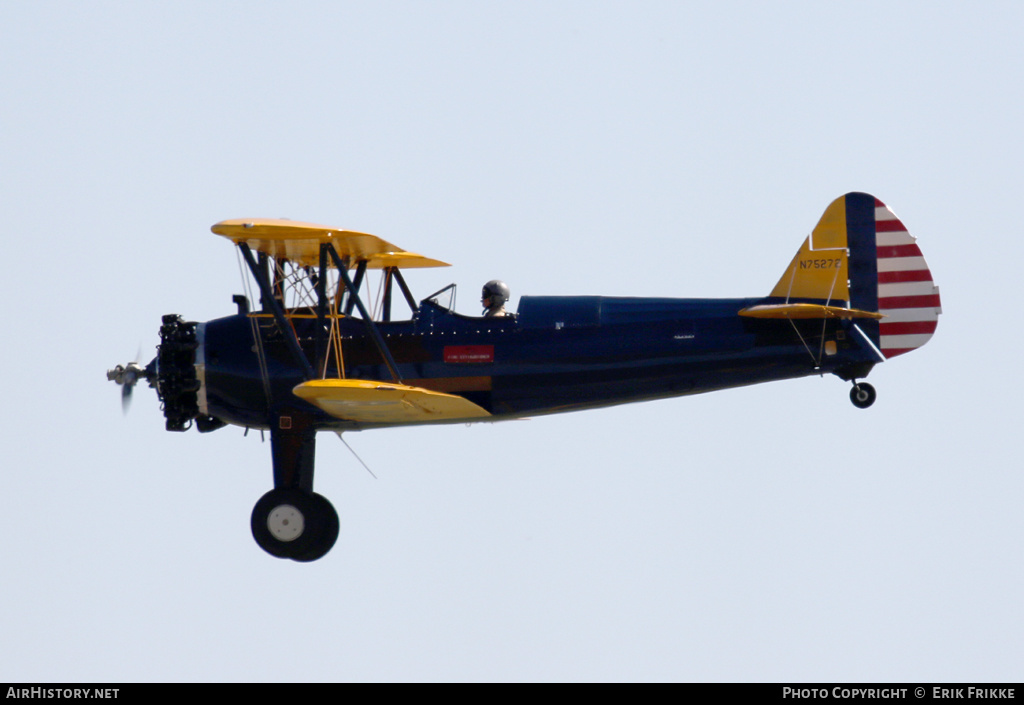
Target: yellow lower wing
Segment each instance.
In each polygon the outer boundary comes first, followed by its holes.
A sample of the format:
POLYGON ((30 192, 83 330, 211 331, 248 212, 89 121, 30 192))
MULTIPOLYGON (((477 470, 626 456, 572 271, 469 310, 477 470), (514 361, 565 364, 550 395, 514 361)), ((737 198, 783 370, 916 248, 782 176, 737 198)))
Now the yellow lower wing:
POLYGON ((309 381, 295 387, 293 391, 297 396, 317 406, 325 412, 339 419, 369 423, 411 423, 448 420, 475 419, 491 416, 486 410, 462 397, 395 383, 350 379, 326 379, 309 381))

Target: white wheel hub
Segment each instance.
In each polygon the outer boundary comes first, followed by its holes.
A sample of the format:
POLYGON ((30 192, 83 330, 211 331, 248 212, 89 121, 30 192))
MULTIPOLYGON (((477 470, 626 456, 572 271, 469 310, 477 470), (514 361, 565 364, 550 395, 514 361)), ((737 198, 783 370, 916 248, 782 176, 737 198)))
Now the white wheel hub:
POLYGON ((275 507, 269 514, 267 520, 267 527, 273 537, 277 540, 283 542, 289 542, 299 538, 304 530, 304 517, 300 510, 292 505, 285 504, 275 507))

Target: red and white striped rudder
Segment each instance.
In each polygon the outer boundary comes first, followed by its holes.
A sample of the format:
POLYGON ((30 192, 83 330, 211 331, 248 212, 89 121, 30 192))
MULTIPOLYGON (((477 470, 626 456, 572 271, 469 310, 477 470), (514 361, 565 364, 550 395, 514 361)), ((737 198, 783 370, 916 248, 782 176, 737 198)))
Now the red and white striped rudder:
POLYGON ((941 308, 939 290, 916 242, 899 219, 884 203, 875 198, 875 222, 878 282, 878 312, 884 315, 879 324, 881 353, 887 358, 905 353, 924 345, 935 332, 941 308))

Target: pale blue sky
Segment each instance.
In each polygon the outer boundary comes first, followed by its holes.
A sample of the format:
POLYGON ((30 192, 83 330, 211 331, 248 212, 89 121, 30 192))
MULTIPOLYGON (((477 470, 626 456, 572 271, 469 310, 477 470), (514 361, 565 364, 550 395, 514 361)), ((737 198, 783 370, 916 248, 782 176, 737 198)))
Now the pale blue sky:
POLYGON ((1024 650, 1019 363, 1022 338, 1013 310, 1022 258, 1020 224, 1024 10, 1019 3, 603 2, 430 3, 4 2, 0 12, 0 197, 6 217, 6 343, 0 351, 6 400, 2 435, 0 681, 384 680, 557 680, 1020 681, 1024 650), (807 380, 507 424, 366 432, 346 437, 380 478, 372 479, 333 437, 320 436, 316 485, 340 511, 342 536, 327 558, 309 566, 269 558, 251 541, 248 513, 271 484, 269 446, 233 427, 210 435, 166 433, 154 392, 141 387, 127 419, 104 370, 131 358, 139 344, 151 358, 163 313, 200 321, 230 313, 241 285, 234 251, 208 226, 234 216, 285 217, 362 230, 456 266, 408 277, 420 296, 458 281, 460 311, 473 314, 480 283, 500 276, 519 294, 750 296, 768 293, 829 201, 849 190, 870 191, 891 206, 918 239, 942 292, 944 313, 927 347, 878 367, 871 375, 880 399, 868 412, 853 409, 838 378, 807 380))

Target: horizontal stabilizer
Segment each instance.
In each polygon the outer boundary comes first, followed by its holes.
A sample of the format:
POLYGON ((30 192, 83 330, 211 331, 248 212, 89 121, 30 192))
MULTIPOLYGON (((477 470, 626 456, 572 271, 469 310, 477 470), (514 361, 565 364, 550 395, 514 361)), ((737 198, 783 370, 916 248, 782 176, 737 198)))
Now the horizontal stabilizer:
POLYGON ((842 307, 805 303, 789 303, 787 304, 770 304, 750 306, 739 311, 739 315, 753 318, 776 319, 817 319, 834 318, 847 319, 860 318, 879 319, 883 318, 883 314, 867 311, 842 307))
POLYGON ((308 381, 295 387, 293 391, 295 395, 317 406, 325 412, 339 419, 367 423, 409 423, 476 419, 491 416, 486 410, 463 397, 395 383, 352 379, 323 379, 308 381))

